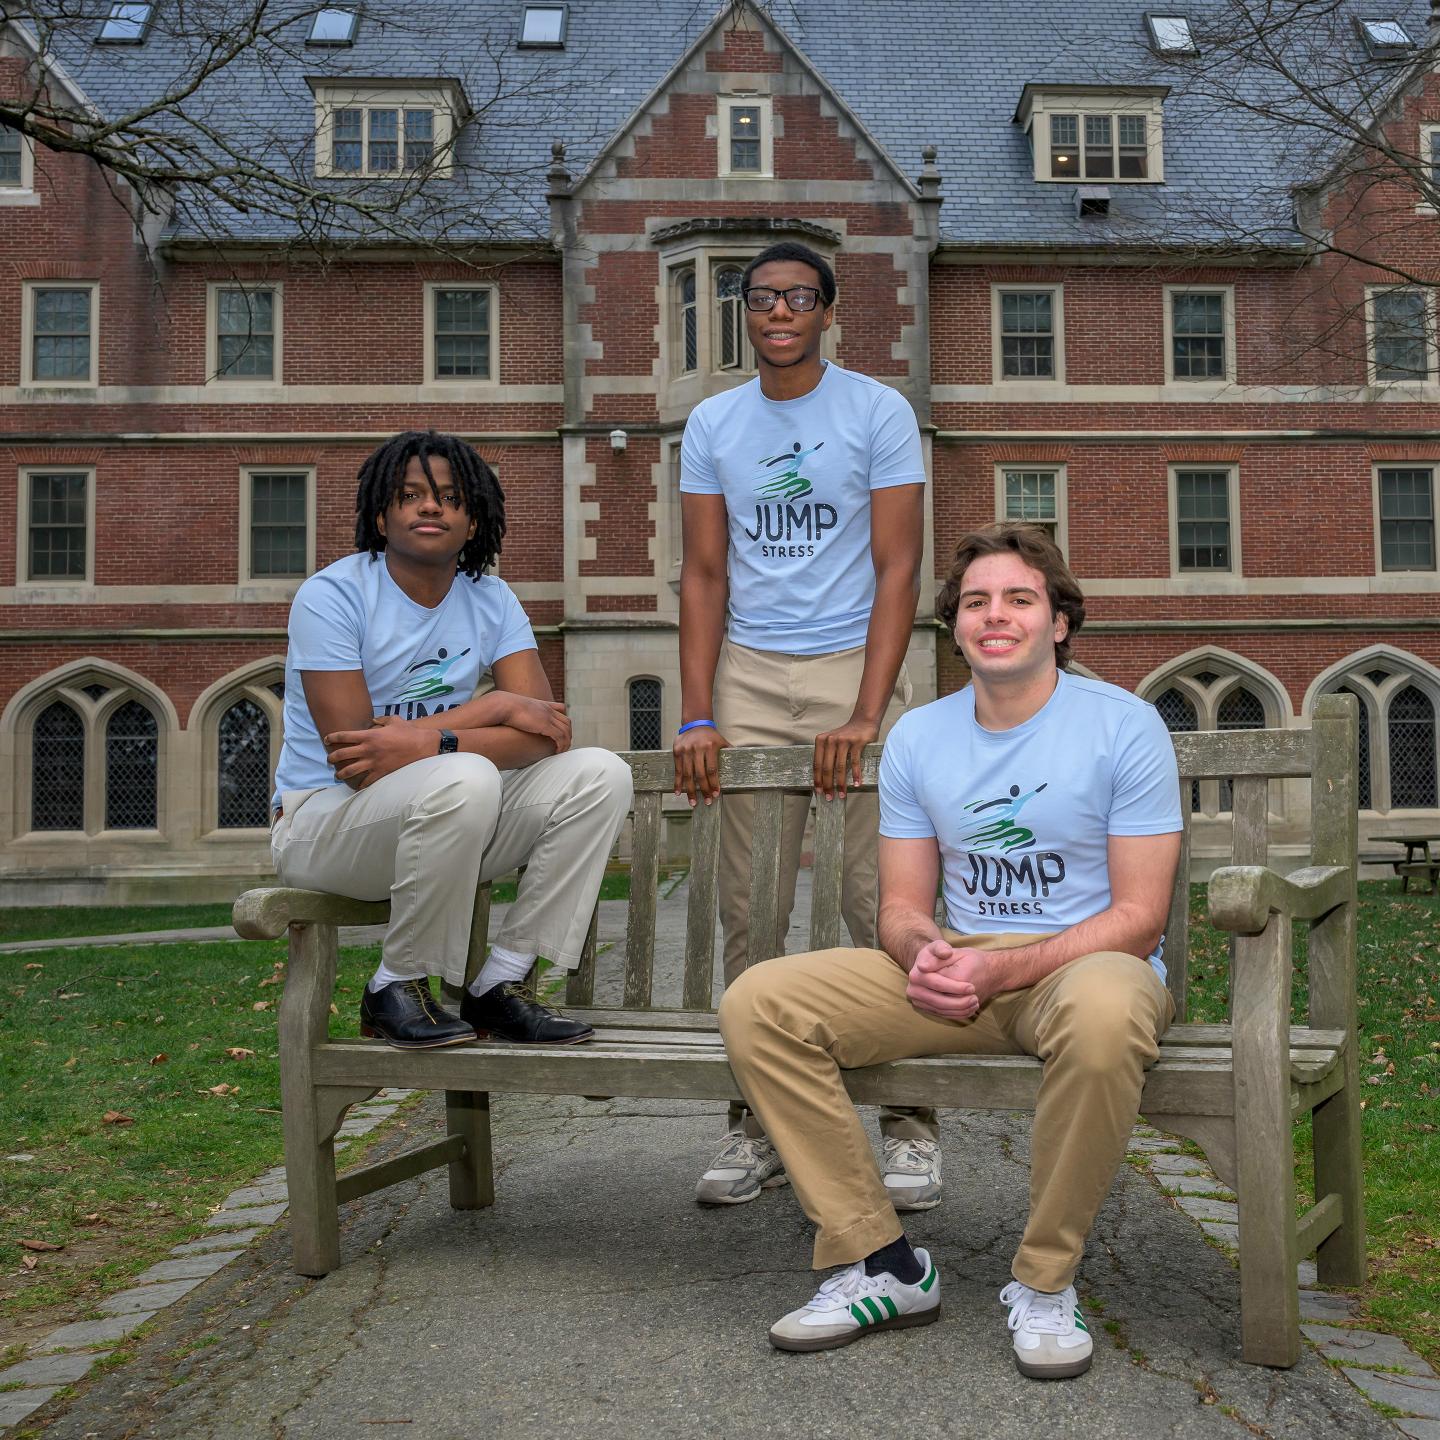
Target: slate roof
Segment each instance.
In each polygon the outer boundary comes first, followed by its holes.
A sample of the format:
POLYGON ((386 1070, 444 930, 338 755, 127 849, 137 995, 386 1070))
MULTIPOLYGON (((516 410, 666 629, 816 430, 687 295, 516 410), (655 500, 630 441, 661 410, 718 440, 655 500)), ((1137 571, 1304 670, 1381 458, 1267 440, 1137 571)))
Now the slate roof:
MULTIPOLYGON (((1147 49, 1143 0, 912 0, 902 6, 870 0, 770 0, 763 8, 909 176, 918 174, 923 146, 936 144, 943 181, 942 240, 955 244, 1015 247, 1172 242, 1208 244, 1245 232, 1261 243, 1293 246, 1291 185, 1314 177, 1314 163, 1240 113, 1217 114, 1186 94, 1186 70, 1162 68, 1147 49), (1112 214, 1107 220, 1077 220, 1072 187, 1035 184, 1027 139, 1012 117, 1026 83, 1114 83, 1128 81, 1172 85, 1165 107, 1165 184, 1112 187, 1112 214)), ((463 198, 453 235, 547 236, 545 174, 554 138, 567 142, 567 167, 578 177, 716 16, 714 0, 570 0, 564 50, 517 49, 521 0, 389 0, 389 24, 362 15, 355 45, 340 50, 305 47, 242 60, 190 101, 282 166, 308 167, 314 102, 306 77, 341 74, 371 77, 444 75, 459 79, 483 118, 456 151, 461 178, 448 193, 463 198)), ((160 0, 156 27, 141 47, 98 46, 76 33, 56 40, 65 69, 103 114, 116 115, 157 94, 185 66, 184 42, 164 32, 164 8, 175 0, 160 0)), ((284 234, 286 218, 254 214, 226 216, 225 229, 240 239, 284 234)), ((1425 0, 1360 5, 1353 14, 1399 14, 1416 38, 1425 36, 1425 0)), ((1171 9, 1203 20, 1204 7, 1234 0, 1185 1, 1171 9)), ((201 233, 202 221, 182 210, 174 225, 180 235, 201 233)))

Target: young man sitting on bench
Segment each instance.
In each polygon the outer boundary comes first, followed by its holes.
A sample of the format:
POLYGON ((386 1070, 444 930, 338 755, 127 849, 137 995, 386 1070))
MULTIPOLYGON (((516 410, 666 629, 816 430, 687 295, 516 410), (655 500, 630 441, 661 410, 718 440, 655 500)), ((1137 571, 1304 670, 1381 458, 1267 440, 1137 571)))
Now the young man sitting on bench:
POLYGON ((380 963, 360 1002, 362 1032, 404 1049, 444 1046, 488 1036, 522 1043, 571 1044, 591 1038, 592 1028, 538 1005, 521 984, 539 954, 565 970, 578 965, 606 861, 631 802, 630 768, 609 750, 570 748, 571 722, 552 695, 527 618, 509 586, 485 572, 498 555, 505 530, 504 496, 492 471, 472 448, 453 436, 411 431, 386 442, 366 460, 359 474, 355 552, 303 582, 291 609, 285 679, 284 740, 273 801, 272 850, 281 883, 366 900, 390 899, 391 916, 380 963), (527 864, 518 894, 456 1016, 435 1003, 429 974, 463 987, 476 885, 527 864), (484 672, 493 672, 494 691, 472 699, 484 672))

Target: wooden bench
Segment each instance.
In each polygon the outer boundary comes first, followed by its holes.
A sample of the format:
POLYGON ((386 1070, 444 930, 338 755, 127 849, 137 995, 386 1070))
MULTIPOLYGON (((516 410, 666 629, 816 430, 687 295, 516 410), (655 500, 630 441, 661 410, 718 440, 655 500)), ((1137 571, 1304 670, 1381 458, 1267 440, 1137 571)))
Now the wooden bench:
MULTIPOLYGON (((1192 733, 1174 737, 1181 771, 1186 778, 1233 777, 1233 864, 1215 872, 1209 884, 1210 918, 1233 936, 1231 1024, 1186 1024, 1188 819, 1164 952, 1178 1016, 1145 1083, 1141 1113, 1159 1129, 1194 1140, 1238 1196, 1243 1356, 1253 1363, 1289 1367, 1300 1355, 1296 1261, 1314 1251, 1322 1285, 1354 1286, 1365 1280, 1365 1245, 1355 1023, 1356 717, 1353 696, 1322 697, 1310 729, 1192 733), (1271 779, 1312 778, 1312 864, 1284 878, 1267 868, 1267 795, 1271 779), (1297 1219, 1292 1129, 1303 1115, 1312 1114, 1317 1203, 1297 1219), (1308 1025, 1291 1026, 1292 925, 1309 921, 1308 1025)), ((731 1101, 738 1096, 712 1014, 719 806, 695 809, 682 997, 678 1009, 651 1004, 663 798, 674 786, 669 753, 636 753, 632 865, 621 1009, 596 1009, 595 925, 581 966, 569 977, 565 1002, 597 1027, 595 1041, 573 1049, 543 1051, 493 1042, 418 1052, 397 1051, 377 1041, 329 1039, 328 1024, 337 963, 337 925, 383 922, 389 906, 290 889, 251 890, 235 903, 235 928, 248 939, 289 938, 289 966, 278 1013, 284 1124, 294 1264, 302 1274, 321 1276, 339 1265, 338 1204, 446 1164, 451 1205, 464 1210, 494 1203, 489 1097, 495 1091, 731 1101), (446 1092, 447 1137, 337 1178, 333 1140, 347 1109, 383 1087, 418 1087, 446 1092)), ((856 1102, 1025 1111, 1034 1107, 1042 1067, 1033 1057, 926 1057, 849 1071, 845 1080, 856 1102)), ((809 749, 728 750, 721 759, 726 789, 757 792, 750 938, 752 963, 775 953, 777 868, 782 791, 809 789, 809 749)), ((817 807, 810 947, 839 944, 843 801, 817 807)), ((489 888, 478 895, 470 964, 485 953, 489 888)), ((874 785, 880 747, 871 746, 866 759, 866 786, 874 785)))
POLYGON ((1390 867, 1402 883, 1402 894, 1409 891, 1411 879, 1424 883, 1425 888, 1417 893, 1435 894, 1440 887, 1440 859, 1415 860, 1410 857, 1402 858, 1392 853, 1361 853, 1357 858, 1360 866, 1390 867))

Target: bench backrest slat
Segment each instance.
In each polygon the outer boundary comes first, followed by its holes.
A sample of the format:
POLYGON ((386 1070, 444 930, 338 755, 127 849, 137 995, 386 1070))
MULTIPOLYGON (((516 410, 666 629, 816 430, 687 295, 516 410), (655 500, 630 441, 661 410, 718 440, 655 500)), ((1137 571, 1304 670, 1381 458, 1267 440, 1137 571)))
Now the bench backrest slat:
POLYGON ((707 1009, 711 1006, 714 976, 714 933, 717 908, 717 886, 720 840, 720 823, 724 798, 718 804, 698 804, 692 812, 687 931, 682 1003, 685 1009, 707 1009))
POLYGON ((1166 980, 1175 1008, 1175 1023, 1184 1023, 1187 1011, 1189 917, 1190 897, 1188 881, 1192 832, 1192 813, 1190 807, 1190 785, 1185 781, 1181 787, 1182 832, 1176 884, 1172 896, 1165 934, 1162 959, 1166 969, 1166 980))
POLYGON ((1237 865, 1266 865, 1268 861, 1268 804, 1269 780, 1263 777, 1241 775, 1234 778, 1232 798, 1232 834, 1231 863, 1237 865))
POLYGON ((809 944, 811 950, 830 949, 840 945, 841 904, 844 844, 845 801, 838 798, 827 801, 822 799, 816 803, 815 812, 811 926, 809 944))
POLYGON ((783 794, 774 790, 755 794, 752 840, 747 966, 760 963, 776 955, 780 938, 778 918, 779 859, 783 813, 783 794))
POLYGON ((632 877, 627 929, 624 1003, 627 1008, 647 1007, 651 1004, 654 942, 655 936, 660 844, 662 832, 661 797, 659 791, 636 794, 632 832, 632 877))

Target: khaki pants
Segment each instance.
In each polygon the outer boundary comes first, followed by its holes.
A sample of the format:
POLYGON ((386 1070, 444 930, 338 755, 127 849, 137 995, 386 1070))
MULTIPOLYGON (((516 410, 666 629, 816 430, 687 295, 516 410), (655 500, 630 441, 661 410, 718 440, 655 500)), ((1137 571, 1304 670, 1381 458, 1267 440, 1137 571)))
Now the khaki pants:
POLYGON ((523 769, 501 772, 486 758, 465 752, 412 762, 359 792, 342 785, 282 794, 283 814, 272 830, 272 851, 281 883, 367 900, 391 900, 391 919, 384 943, 384 962, 397 973, 439 974, 452 985, 463 986, 476 885, 527 865, 517 897, 493 943, 515 952, 542 954, 563 970, 578 966, 605 863, 631 803, 632 781, 630 767, 608 750, 580 749, 543 759, 523 769))
MULTIPOLYGON (((812 745, 816 736, 849 720, 859 691, 865 656, 864 646, 817 656, 796 656, 750 649, 725 641, 713 685, 714 718, 721 734, 734 745, 812 745)), ((750 795, 734 795, 722 800, 719 899, 725 981, 727 988, 746 969, 754 802, 750 795)), ((876 946, 878 799, 874 792, 846 797, 842 914, 854 945, 876 946)), ((782 953, 793 905, 810 797, 794 794, 783 801, 778 906, 782 953)), ((880 1117, 886 1137, 938 1139, 938 1126, 933 1110, 885 1108, 880 1117)), ((903 665, 879 732, 882 741, 910 701, 912 688, 903 665)), ((731 1107, 728 1124, 756 1137, 764 1132, 743 1107, 731 1107)))
MULTIPOLYGON (((1099 952, 1066 964, 1029 989, 996 995, 971 1022, 952 1022, 921 1014, 905 999, 906 973, 879 950, 833 950, 783 958, 750 970, 727 992, 720 1007, 720 1025, 735 1078, 777 1148, 801 1205, 818 1227, 813 1260, 816 1269, 855 1262, 903 1234, 839 1072, 900 1058, 954 1054, 1032 1054, 1045 1062, 1032 1130, 1029 1218, 1011 1270, 1016 1279, 1039 1290, 1056 1292, 1072 1282, 1091 1225, 1121 1163, 1138 1110, 1144 1071, 1158 1056, 1158 1039, 1174 1016, 1172 999, 1148 962, 1117 952, 1099 952)), ((1010 935, 948 936, 955 942, 988 950, 1023 944, 1041 937, 1010 935)))

